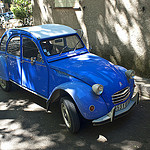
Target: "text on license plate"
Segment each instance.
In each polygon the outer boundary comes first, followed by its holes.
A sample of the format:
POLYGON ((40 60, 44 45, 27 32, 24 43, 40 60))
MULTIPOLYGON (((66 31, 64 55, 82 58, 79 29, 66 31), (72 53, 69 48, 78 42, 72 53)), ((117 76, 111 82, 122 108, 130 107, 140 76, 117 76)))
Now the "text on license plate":
POLYGON ((115 111, 118 111, 127 107, 130 101, 130 100, 129 98, 126 102, 115 106, 115 111))

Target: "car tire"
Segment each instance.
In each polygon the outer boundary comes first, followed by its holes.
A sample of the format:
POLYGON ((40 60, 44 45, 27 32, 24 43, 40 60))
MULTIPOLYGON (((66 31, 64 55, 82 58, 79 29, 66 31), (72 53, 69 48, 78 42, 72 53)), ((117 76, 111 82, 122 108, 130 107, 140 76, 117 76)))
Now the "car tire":
POLYGON ((0 79, 0 86, 2 89, 3 90, 7 92, 9 92, 11 88, 11 84, 10 81, 5 81, 7 80, 0 79))
POLYGON ((60 102, 61 112, 65 123, 70 132, 75 133, 79 131, 80 127, 80 121, 78 113, 75 105, 69 97, 64 97, 62 98, 61 98, 60 102))

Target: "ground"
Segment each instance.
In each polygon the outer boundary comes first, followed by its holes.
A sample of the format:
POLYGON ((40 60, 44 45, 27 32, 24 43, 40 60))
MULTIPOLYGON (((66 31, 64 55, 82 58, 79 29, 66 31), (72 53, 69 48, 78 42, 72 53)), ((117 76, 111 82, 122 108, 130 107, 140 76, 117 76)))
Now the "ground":
POLYGON ((0 150, 15 150, 19 149, 24 150, 35 150, 39 149, 46 150, 52 149, 71 150, 120 150, 149 150, 150 148, 150 108, 150 99, 141 98, 140 102, 128 115, 113 122, 100 126, 94 127, 90 124, 87 125, 83 124, 79 133, 75 134, 71 134, 66 128, 62 119, 57 102, 54 106, 51 113, 47 113, 45 109, 45 100, 42 99, 14 85, 13 86, 11 92, 7 93, 0 88, 0 150), (105 142, 98 142, 97 140, 100 134, 105 140, 105 142))

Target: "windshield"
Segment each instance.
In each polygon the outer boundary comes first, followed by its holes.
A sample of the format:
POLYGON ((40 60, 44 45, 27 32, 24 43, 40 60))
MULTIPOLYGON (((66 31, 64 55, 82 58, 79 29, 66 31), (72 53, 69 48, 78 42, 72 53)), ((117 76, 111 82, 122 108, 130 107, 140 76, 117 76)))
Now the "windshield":
POLYGON ((41 42, 42 48, 45 55, 48 56, 52 55, 59 54, 70 51, 73 51, 77 49, 83 48, 84 46, 80 39, 77 35, 70 35, 72 36, 67 36, 54 39, 50 40, 46 40, 41 42))

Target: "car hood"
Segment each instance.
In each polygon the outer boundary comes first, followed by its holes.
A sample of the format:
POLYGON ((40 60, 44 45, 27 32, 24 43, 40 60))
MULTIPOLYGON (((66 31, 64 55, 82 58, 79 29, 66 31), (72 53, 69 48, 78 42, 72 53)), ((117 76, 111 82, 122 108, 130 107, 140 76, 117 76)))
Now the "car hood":
POLYGON ((120 70, 119 70, 118 66, 113 65, 112 63, 100 57, 90 53, 86 53, 84 54, 64 59, 49 63, 50 67, 56 70, 58 70, 79 79, 88 84, 91 86, 94 84, 102 84, 104 87, 103 97, 104 95, 108 97, 109 97, 116 92, 126 87, 128 84, 125 74, 120 70))

